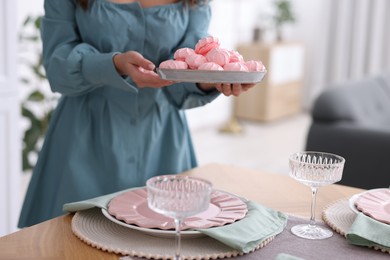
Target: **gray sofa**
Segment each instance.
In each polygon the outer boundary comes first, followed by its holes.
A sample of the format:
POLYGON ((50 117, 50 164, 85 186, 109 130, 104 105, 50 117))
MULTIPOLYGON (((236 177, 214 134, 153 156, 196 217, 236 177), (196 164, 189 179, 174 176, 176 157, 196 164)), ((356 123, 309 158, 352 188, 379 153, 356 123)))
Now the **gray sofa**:
POLYGON ((390 187, 390 73, 356 81, 352 81, 336 86, 332 86, 319 95, 314 104, 311 112, 312 122, 307 135, 306 150, 329 152, 343 156, 346 160, 342 180, 338 183, 346 185, 368 189, 390 187))

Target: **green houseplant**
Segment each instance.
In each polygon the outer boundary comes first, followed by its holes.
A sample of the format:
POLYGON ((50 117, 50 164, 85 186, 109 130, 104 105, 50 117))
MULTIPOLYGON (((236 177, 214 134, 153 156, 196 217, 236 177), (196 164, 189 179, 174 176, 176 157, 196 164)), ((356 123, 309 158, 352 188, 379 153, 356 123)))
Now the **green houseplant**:
POLYGON ((295 22, 296 20, 295 16, 292 10, 292 6, 290 1, 288 0, 275 0, 274 3, 275 9, 274 20, 276 32, 276 37, 277 41, 282 41, 283 39, 283 35, 282 30, 285 25, 286 24, 295 22))
POLYGON ((25 20, 21 28, 19 35, 19 44, 21 48, 19 64, 21 69, 20 79, 24 86, 22 89, 23 96, 21 102, 21 114, 26 124, 23 136, 22 165, 23 171, 27 171, 33 168, 34 162, 40 149, 47 130, 50 118, 58 100, 58 96, 48 91, 48 85, 42 62, 42 54, 40 32, 40 28, 41 16, 28 16, 25 20))

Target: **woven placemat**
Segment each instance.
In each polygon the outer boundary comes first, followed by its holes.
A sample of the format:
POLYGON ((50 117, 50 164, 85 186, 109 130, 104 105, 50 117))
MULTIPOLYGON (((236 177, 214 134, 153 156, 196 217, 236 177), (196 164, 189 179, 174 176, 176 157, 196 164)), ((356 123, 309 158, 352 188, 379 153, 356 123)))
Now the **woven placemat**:
MULTIPOLYGON (((325 207, 322 213, 322 217, 325 223, 331 227, 334 231, 345 237, 347 232, 352 225, 356 217, 356 213, 352 211, 352 210, 349 206, 349 198, 345 198, 334 202, 325 207)), ((378 247, 376 246, 372 249, 383 251, 381 252, 386 252, 390 254, 390 250, 383 247, 378 247)))
MULTIPOLYGON (((87 210, 81 211, 76 213, 72 220, 72 231, 79 239, 92 246, 101 250, 118 254, 127 255, 135 257, 143 257, 149 259, 165 259, 163 260, 173 259, 175 244, 175 240, 147 235, 139 231, 127 228, 110 221, 104 216, 99 208, 95 208, 87 210)), ((181 252, 182 258, 186 260, 227 258, 239 256, 244 254, 225 245, 209 237, 190 238, 182 239, 181 252)), ((259 245, 252 252, 265 246, 276 237, 272 236, 259 245)))

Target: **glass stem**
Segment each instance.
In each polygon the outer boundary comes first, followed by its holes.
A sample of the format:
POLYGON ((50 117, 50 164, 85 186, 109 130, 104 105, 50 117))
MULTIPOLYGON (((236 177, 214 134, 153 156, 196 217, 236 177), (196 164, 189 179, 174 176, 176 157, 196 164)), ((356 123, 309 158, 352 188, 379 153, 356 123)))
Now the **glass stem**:
POLYGON ((175 255, 174 260, 181 260, 180 252, 181 250, 181 236, 180 232, 182 219, 180 218, 175 218, 175 234, 176 232, 175 241, 176 247, 175 251, 175 255))
POLYGON ((314 227, 316 226, 315 215, 316 202, 317 188, 315 187, 311 187, 311 195, 312 193, 311 200, 311 210, 310 225, 314 227))

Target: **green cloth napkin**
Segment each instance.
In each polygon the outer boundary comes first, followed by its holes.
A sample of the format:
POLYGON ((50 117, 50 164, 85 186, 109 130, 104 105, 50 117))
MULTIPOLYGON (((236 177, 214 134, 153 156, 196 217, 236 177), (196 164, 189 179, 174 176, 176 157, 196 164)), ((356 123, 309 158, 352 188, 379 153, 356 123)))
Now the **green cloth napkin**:
POLYGON ((63 207, 63 211, 70 212, 74 212, 88 209, 96 207, 107 209, 108 204, 112 198, 124 192, 126 192, 137 188, 129 188, 131 189, 124 190, 117 192, 101 196, 94 198, 76 202, 68 203, 64 204, 63 207))
MULTIPOLYGON (((235 249, 245 253, 249 252, 254 249, 263 241, 282 232, 287 223, 287 215, 269 208, 263 206, 249 200, 247 203, 248 208, 248 212, 246 217, 234 223, 224 226, 198 230, 203 233, 235 249)), ((137 188, 132 188, 118 192, 86 200, 64 204, 63 206, 63 210, 69 212, 74 212, 89 209, 95 207, 107 209, 107 206, 110 200, 119 194, 137 188)))
POLYGON ((356 218, 355 218, 354 222, 350 228, 347 232, 346 237, 348 242, 355 245, 373 247, 371 246, 376 246, 383 247, 386 249, 390 250, 390 225, 380 222, 372 218, 367 216, 363 213, 358 213, 356 218))
POLYGON ((245 253, 252 251, 258 245, 267 239, 282 232, 286 226, 288 217, 284 214, 280 212, 263 206, 249 200, 247 203, 248 208, 248 212, 246 217, 229 225, 199 230, 201 232, 235 249, 245 253))

